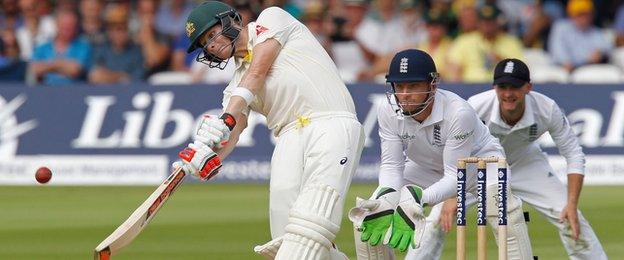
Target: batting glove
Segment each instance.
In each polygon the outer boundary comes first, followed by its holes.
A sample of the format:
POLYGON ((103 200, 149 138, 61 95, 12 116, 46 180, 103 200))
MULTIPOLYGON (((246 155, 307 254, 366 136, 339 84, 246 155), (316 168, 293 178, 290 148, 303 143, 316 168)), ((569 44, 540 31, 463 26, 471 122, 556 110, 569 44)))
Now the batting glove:
POLYGON ((174 162, 172 166, 175 168, 180 166, 184 172, 198 177, 203 181, 209 180, 217 174, 222 165, 219 156, 208 146, 201 142, 195 141, 194 143, 190 143, 187 148, 181 151, 178 156, 183 160, 174 162))
POLYGON ((193 137, 194 141, 199 141, 211 148, 220 148, 226 145, 229 139, 231 131, 236 124, 234 117, 229 114, 225 113, 219 118, 214 115, 204 114, 195 129, 193 137))

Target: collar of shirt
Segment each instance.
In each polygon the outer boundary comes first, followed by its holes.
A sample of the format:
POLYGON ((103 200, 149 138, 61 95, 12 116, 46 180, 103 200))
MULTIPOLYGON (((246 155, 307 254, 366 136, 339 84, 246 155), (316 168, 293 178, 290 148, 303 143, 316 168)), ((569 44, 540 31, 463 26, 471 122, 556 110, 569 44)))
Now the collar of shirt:
POLYGON ((255 32, 255 22, 250 22, 247 26, 246 28, 248 36, 248 40, 247 45, 248 53, 245 57, 241 58, 237 57, 233 58, 235 59, 236 70, 240 69, 245 63, 250 63, 252 58, 252 50, 253 46, 252 43, 256 36, 257 36, 255 32))
POLYGON ((443 120, 444 112, 444 103, 446 103, 444 96, 438 91, 436 91, 432 110, 431 115, 426 118, 421 125, 421 127, 425 127, 439 122, 443 120))
POLYGON ((523 128, 528 127, 535 123, 535 120, 533 110, 533 101, 528 94, 525 97, 525 109, 524 113, 522 117, 513 127, 507 124, 502 118, 500 114, 500 110, 498 98, 494 99, 492 110, 490 117, 490 122, 495 124, 508 130, 522 129, 523 128))

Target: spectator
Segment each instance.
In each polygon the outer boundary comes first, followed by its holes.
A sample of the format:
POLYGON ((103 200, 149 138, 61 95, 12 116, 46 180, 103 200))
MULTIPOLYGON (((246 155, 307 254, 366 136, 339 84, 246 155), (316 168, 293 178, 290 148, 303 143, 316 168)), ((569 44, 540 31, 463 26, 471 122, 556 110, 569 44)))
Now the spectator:
MULTIPOLYGON (((399 22, 401 30, 399 33, 403 35, 401 45, 397 50, 401 50, 411 48, 424 41, 427 35, 425 22, 422 16, 422 7, 420 2, 416 0, 400 0, 399 3, 399 22)), ((385 65, 389 66, 389 62, 385 65)))
POLYGON ((448 0, 430 0, 429 3, 429 7, 425 13, 430 12, 435 12, 439 13, 444 16, 448 18, 447 31, 448 36, 456 37, 458 30, 457 17, 457 13, 455 13, 452 7, 452 1, 448 0))
MULTIPOLYGON (((78 9, 78 1, 74 0, 56 0, 55 12, 62 10, 72 11, 78 9)), ((49 11, 43 10, 41 10, 40 13, 49 14, 49 11)), ((49 1, 42 1, 45 2, 49 3, 49 1)), ((47 10, 51 10, 53 8, 51 8, 47 10)))
POLYGON ((189 39, 185 32, 177 37, 173 45, 173 49, 171 61, 171 70, 176 71, 188 71, 198 55, 201 51, 200 49, 196 49, 191 53, 187 53, 187 48, 190 43, 189 39))
POLYGON ((620 47, 624 47, 624 3, 617 8, 616 16, 615 17, 614 26, 616 37, 616 46, 620 47))
MULTIPOLYGON (((36 12, 40 17, 47 16, 52 17, 54 14, 55 9, 52 0, 37 0, 35 10, 36 8, 36 12)), ((66 7, 67 1, 60 1, 60 9, 62 9, 66 7)), ((74 9, 67 9, 70 10, 76 10, 74 9)))
POLYGON ((394 0, 375 0, 375 9, 372 9, 369 17, 365 18, 369 22, 363 22, 358 29, 356 33, 356 37, 359 42, 364 45, 366 49, 373 53, 376 59, 381 56, 392 55, 403 47, 408 44, 404 40, 409 37, 403 34, 403 29, 399 15, 394 0))
POLYGON ((139 0, 137 4, 137 13, 139 21, 139 27, 135 41, 141 48, 146 68, 146 77, 148 77, 154 73, 167 70, 169 65, 170 53, 171 52, 169 39, 163 34, 158 31, 155 26, 155 21, 157 6, 157 2, 154 0, 139 0))
POLYGON ((104 84, 125 83, 142 80, 144 75, 143 58, 141 51, 138 45, 132 42, 128 27, 128 14, 126 10, 119 6, 113 6, 106 11, 106 43, 99 48, 95 50, 93 60, 94 65, 89 74, 89 83, 104 84))
POLYGON ((370 19, 366 19, 366 14, 369 8, 368 0, 344 0, 342 13, 335 10, 334 16, 328 26, 328 34, 332 42, 330 52, 335 62, 340 74, 344 81, 349 82, 355 82, 360 74, 366 67, 370 65, 370 60, 374 59, 374 54, 361 43, 358 35, 364 35, 367 33, 361 29, 368 26, 363 24, 375 22, 370 19))
POLYGON ((37 80, 41 79, 44 84, 53 85, 69 84, 79 82, 84 79, 84 72, 88 71, 90 63, 91 47, 87 41, 77 37, 78 25, 78 18, 76 14, 67 10, 62 10, 57 13, 57 27, 62 28, 54 40, 37 47, 34 51, 30 69, 37 80))
POLYGON ((533 0, 529 1, 523 0, 509 0, 507 1, 499 1, 499 5, 505 15, 509 32, 521 38, 524 46, 531 48, 544 48, 552 22, 564 16, 563 6, 559 1, 553 0, 547 0, 543 1, 533 0))
POLYGON ((371 81, 381 74, 385 74, 392 58, 396 52, 411 44, 411 46, 415 46, 417 42, 410 42, 410 33, 406 33, 406 30, 397 11, 395 0, 378 0, 373 3, 375 3, 375 8, 371 13, 370 18, 364 18, 370 22, 363 22, 356 32, 356 38, 359 43, 362 44, 369 55, 368 57, 372 64, 359 73, 358 80, 363 81, 371 81))
POLYGON ((257 17, 257 13, 258 13, 252 4, 251 1, 245 0, 237 0, 233 3, 232 7, 236 9, 241 16, 241 21, 243 26, 247 25, 250 22, 254 21, 257 17))
POLYGON ((167 4, 163 4, 159 7, 155 23, 160 32, 172 39, 175 39, 179 35, 185 31, 185 26, 186 20, 192 9, 192 5, 185 0, 170 0, 167 4))
POLYGON ((556 22, 551 33, 549 40, 549 51, 554 61, 569 71, 583 65, 601 63, 606 61, 607 54, 612 50, 612 43, 608 41, 600 29, 592 25, 594 8, 591 0, 569 0, 566 10, 569 18, 556 22))
POLYGON ((8 29, 15 30, 23 24, 23 20, 19 13, 19 9, 18 7, 17 0, 2 0, 1 4, 0 21, 0 30, 8 29))
POLYGON ((327 50, 331 48, 330 46, 331 42, 328 36, 325 31, 324 21, 325 11, 325 7, 322 2, 318 1, 310 1, 304 10, 302 17, 302 21, 315 37, 323 47, 327 50))
POLYGON ((16 36, 21 53, 21 58, 27 61, 31 58, 34 48, 53 39, 56 34, 56 26, 53 18, 49 15, 41 16, 38 11, 38 7, 41 3, 35 0, 19 0, 19 5, 24 18, 24 24, 18 28, 16 32, 16 36))
POLYGON ((494 5, 487 4, 482 6, 478 10, 478 15, 479 19, 477 31, 460 35, 454 42, 449 52, 449 64, 448 64, 450 76, 448 79, 452 81, 463 81, 472 83, 481 82, 487 82, 491 80, 494 67, 498 62, 504 58, 514 58, 523 59, 523 54, 522 43, 515 37, 502 31, 499 21, 500 10, 494 5))
POLYGON ((106 37, 104 31, 102 17, 102 13, 104 9, 104 5, 103 0, 81 0, 80 3, 81 29, 82 36, 86 38, 93 47, 98 46, 104 43, 106 37))
POLYGON ((474 1, 464 1, 460 0, 454 2, 453 7, 454 12, 457 18, 457 27, 453 33, 452 31, 452 35, 456 37, 462 34, 466 34, 477 30, 479 22, 479 19, 476 7, 474 1))
POLYGON ((24 82, 25 78, 27 65, 24 61, 20 59, 19 47, 13 30, 6 28, 1 31, 0 40, 0 81, 5 82, 24 82))
POLYGON ((446 70, 448 70, 448 59, 447 55, 452 43, 451 39, 447 35, 447 29, 451 20, 446 13, 442 13, 436 10, 431 10, 425 14, 427 35, 427 39, 418 45, 418 49, 422 50, 431 55, 436 65, 436 68, 442 77, 448 74, 446 70))

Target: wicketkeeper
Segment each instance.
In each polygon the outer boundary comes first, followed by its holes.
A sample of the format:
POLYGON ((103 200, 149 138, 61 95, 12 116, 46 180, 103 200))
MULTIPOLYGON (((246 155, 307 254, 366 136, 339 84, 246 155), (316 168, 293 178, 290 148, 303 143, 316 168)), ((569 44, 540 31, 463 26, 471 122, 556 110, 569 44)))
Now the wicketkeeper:
POLYGON ((233 150, 241 133, 245 129, 250 111, 255 111, 265 116, 269 127, 278 138, 271 163, 270 190, 270 223, 272 240, 261 246, 256 246, 255 251, 269 259, 292 260, 346 259, 345 255, 338 251, 332 243, 340 227, 345 196, 361 154, 364 138, 362 126, 357 119, 353 101, 336 68, 330 57, 308 29, 288 13, 277 7, 268 8, 261 12, 257 20, 242 27, 238 12, 226 4, 215 1, 208 1, 196 7, 189 16, 186 25, 186 31, 191 43, 187 52, 200 48, 204 53, 196 59, 213 67, 224 68, 229 59, 233 56, 236 67, 235 75, 224 91, 222 116, 205 115, 195 131, 194 141, 183 154, 193 154, 176 163, 186 171, 206 180, 215 175, 222 160, 233 150))

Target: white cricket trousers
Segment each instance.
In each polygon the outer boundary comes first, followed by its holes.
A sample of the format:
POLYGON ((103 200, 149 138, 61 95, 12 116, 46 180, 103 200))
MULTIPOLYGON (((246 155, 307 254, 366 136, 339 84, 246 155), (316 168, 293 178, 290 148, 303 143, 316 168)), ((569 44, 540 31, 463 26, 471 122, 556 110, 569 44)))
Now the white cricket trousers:
POLYGON ((354 114, 346 112, 324 112, 311 115, 301 122, 294 122, 284 127, 278 136, 271 163, 270 192, 270 224, 272 239, 285 235, 285 228, 288 223, 289 212, 302 191, 306 187, 324 186, 328 185, 334 189, 341 195, 332 212, 329 220, 340 227, 345 197, 358 164, 365 139, 362 127, 354 114))

